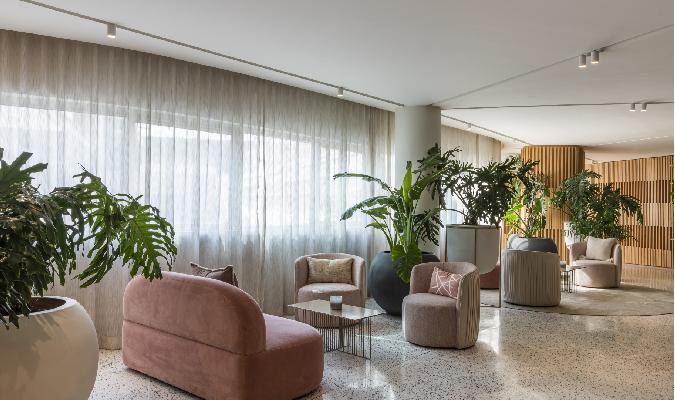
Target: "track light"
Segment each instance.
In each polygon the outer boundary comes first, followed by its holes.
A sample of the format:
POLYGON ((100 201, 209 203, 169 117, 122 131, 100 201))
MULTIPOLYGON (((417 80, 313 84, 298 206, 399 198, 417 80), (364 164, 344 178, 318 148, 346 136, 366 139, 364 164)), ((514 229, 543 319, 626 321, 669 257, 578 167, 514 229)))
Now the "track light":
POLYGON ((599 51, 597 50, 593 50, 591 53, 591 64, 597 64, 600 62, 599 59, 599 51))
POLYGON ((647 110, 647 103, 642 103, 641 106, 641 110, 639 111, 643 112, 646 112, 647 110))
POLYGON ((587 67, 586 58, 586 54, 581 54, 579 57, 579 62, 578 67, 581 68, 585 68, 587 67))
POLYGON ((340 86, 337 90, 337 97, 341 98, 344 97, 344 89, 341 87, 340 86))
POLYGON ((630 106, 629 111, 631 112, 635 112, 636 110, 636 104, 634 103, 633 102, 630 106))
POLYGON ((471 123, 467 123, 467 130, 470 130, 468 131, 472 130, 472 125, 471 123))
POLYGON ((112 39, 116 38, 116 25, 111 23, 108 23, 107 26, 107 37, 112 39))

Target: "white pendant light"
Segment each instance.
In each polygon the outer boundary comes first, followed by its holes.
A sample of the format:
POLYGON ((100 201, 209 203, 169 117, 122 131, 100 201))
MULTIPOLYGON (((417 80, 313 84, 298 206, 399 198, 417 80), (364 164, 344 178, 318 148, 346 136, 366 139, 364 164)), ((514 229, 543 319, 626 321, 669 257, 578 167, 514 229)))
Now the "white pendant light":
POLYGON ((579 57, 579 62, 578 67, 581 68, 585 68, 587 67, 586 58, 586 54, 581 54, 579 57))
POLYGON ((635 112, 636 110, 636 104, 634 103, 633 102, 630 106, 629 111, 631 112, 635 112))
POLYGON ((642 103, 641 106, 641 110, 639 111, 643 112, 646 112, 647 110, 647 103, 642 103))
POLYGON ((337 90, 337 97, 341 98, 344 97, 344 89, 341 87, 340 86, 337 90))
POLYGON ((113 39, 117 38, 116 37, 116 25, 111 23, 108 23, 107 26, 107 37, 113 39))
POLYGON ((599 51, 597 50, 593 50, 591 53, 591 64, 597 64, 600 62, 599 59, 599 51))

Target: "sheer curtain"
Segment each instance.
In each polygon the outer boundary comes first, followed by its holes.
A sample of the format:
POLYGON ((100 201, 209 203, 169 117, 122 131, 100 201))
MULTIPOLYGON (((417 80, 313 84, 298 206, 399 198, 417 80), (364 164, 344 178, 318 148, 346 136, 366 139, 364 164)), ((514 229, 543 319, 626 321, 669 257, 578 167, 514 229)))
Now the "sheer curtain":
MULTIPOLYGON (((242 288, 256 298, 265 312, 280 314, 293 299, 293 260, 300 255, 324 251, 338 251, 369 257, 377 251, 373 232, 363 228, 367 221, 361 214, 343 223, 338 219, 346 207, 376 192, 375 186, 358 181, 332 181, 332 174, 344 171, 364 172, 389 180, 393 118, 389 112, 247 76, 164 57, 116 48, 0 30, 0 147, 5 148, 5 159, 12 159, 24 150, 34 153, 32 162, 49 162, 48 170, 36 179, 42 191, 74 183, 72 176, 80 171, 81 166, 100 176, 114 193, 123 192, 138 195, 159 208, 175 226, 178 255, 174 270, 188 273, 190 260, 214 267, 233 263, 242 288)), ((94 319, 102 348, 116 348, 120 344, 122 292, 129 279, 127 269, 117 267, 98 285, 80 290, 77 281, 70 280, 64 288, 55 287, 51 293, 77 298, 94 319)))
MULTIPOLYGON (((441 135, 441 149, 448 150, 458 146, 462 150, 455 156, 460 160, 465 161, 477 166, 482 166, 494 161, 499 161, 501 157, 501 142, 495 139, 485 136, 452 127, 442 126, 441 135)), ((463 215, 455 211, 444 211, 442 214, 442 219, 445 224, 459 224, 463 223, 463 215)), ((463 205, 455 198, 450 195, 447 204, 449 208, 463 210, 463 205)))

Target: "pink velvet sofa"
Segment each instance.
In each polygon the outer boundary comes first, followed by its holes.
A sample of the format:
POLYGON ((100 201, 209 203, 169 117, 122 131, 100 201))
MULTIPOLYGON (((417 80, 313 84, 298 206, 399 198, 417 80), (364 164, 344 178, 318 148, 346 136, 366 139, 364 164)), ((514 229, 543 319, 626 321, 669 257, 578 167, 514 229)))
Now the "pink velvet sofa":
POLYGON ((206 399, 256 400, 261 399, 291 399, 305 394, 320 386, 323 374, 323 340, 317 330, 305 324, 279 317, 263 314, 254 299, 238 288, 217 280, 164 271, 162 280, 149 281, 138 276, 129 283, 124 293, 122 351, 123 361, 128 367, 206 399))

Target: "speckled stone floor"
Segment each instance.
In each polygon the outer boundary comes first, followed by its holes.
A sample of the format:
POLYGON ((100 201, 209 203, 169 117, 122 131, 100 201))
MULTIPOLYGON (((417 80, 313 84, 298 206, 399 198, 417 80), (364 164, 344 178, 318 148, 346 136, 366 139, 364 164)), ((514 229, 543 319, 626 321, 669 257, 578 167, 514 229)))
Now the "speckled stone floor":
MULTIPOLYGON (((445 399, 673 399, 673 315, 606 317, 566 315, 484 307, 481 311, 480 332, 476 346, 465 350, 442 350, 419 347, 405 342, 401 334, 401 319, 384 315, 375 318, 373 326, 373 359, 368 361, 341 353, 328 353, 325 359, 326 366, 322 386, 304 399, 389 399, 445 399)), ((163 399, 195 399, 191 395, 124 367, 119 351, 101 351, 98 377, 91 398, 96 400, 163 399)))

